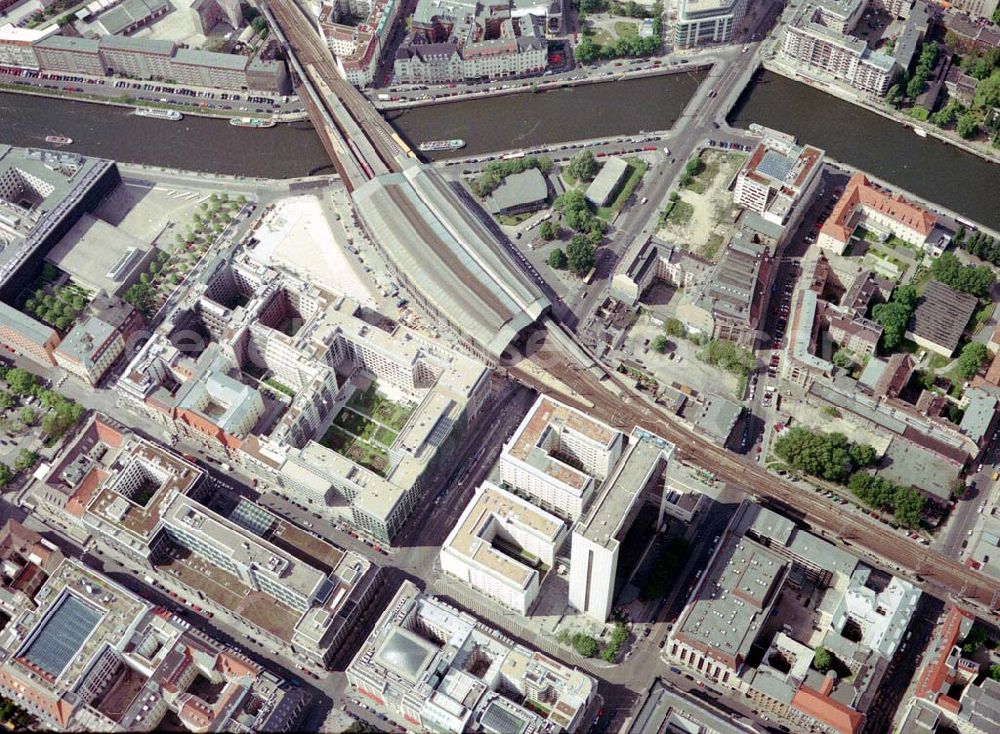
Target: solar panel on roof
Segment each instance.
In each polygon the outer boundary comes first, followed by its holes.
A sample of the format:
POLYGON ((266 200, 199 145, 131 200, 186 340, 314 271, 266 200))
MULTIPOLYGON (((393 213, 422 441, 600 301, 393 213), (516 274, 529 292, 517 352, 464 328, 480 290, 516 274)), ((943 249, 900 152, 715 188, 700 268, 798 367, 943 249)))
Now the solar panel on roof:
POLYGON ((58 677, 69 663, 79 652, 87 638, 103 617, 103 613, 73 595, 69 595, 60 602, 23 654, 26 659, 54 677, 58 677))
POLYGON ((792 167, 793 162, 790 158, 775 151, 768 150, 763 157, 757 168, 758 172, 778 181, 783 181, 788 174, 792 167))
POLYGON ((520 734, 526 730, 528 723, 525 719, 498 705, 491 703, 483 714, 480 723, 484 730, 498 734, 520 734))

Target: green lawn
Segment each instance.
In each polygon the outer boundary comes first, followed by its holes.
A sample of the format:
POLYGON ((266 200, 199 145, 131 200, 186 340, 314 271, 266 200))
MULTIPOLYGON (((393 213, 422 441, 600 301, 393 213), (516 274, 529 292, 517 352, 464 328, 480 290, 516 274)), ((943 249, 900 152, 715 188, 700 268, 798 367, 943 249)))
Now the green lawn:
POLYGON ((320 443, 325 446, 384 477, 389 467, 388 455, 384 450, 377 446, 349 434, 335 426, 331 426, 324 435, 320 443))
POLYGON ((395 431, 400 431, 414 411, 416 406, 409 404, 397 404, 381 395, 377 389, 377 383, 373 383, 367 390, 363 391, 358 390, 354 392, 348 402, 347 406, 356 412, 369 417, 395 431))
POLYGON ((616 21, 614 24, 614 31, 619 38, 624 38, 628 39, 637 38, 639 33, 639 28, 637 23, 628 21, 616 21))
MULTIPOLYGON (((718 255, 721 248, 724 242, 724 237, 720 234, 713 232, 709 236, 705 246, 702 251, 702 255, 706 258, 714 261, 718 255)), ((741 390, 738 394, 742 394, 741 390)))
POLYGON ((379 426, 376 430, 374 438, 375 442, 380 444, 386 447, 390 447, 395 441, 398 435, 397 433, 383 426, 379 426))
POLYGON ((334 419, 334 424, 340 427, 366 441, 373 439, 379 426, 375 422, 348 408, 343 408, 334 419))

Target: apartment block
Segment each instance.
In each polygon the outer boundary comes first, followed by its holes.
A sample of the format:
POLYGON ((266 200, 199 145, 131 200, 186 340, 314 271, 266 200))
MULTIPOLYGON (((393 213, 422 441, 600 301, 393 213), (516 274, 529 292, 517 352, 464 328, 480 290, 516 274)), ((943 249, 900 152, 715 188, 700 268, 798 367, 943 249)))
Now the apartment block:
POLYGON ((55 351, 61 341, 55 330, 5 303, 0 302, 0 344, 10 351, 27 357, 44 366, 56 365, 55 351))
MULTIPOLYGON (((37 70, 39 66, 38 57, 34 46, 39 41, 57 32, 56 25, 49 29, 41 30, 22 28, 9 23, 0 27, 0 66, 7 67, 13 67, 37 70)), ((0 9, 5 3, 0 1, 0 9)))
POLYGON ((865 41, 848 35, 853 26, 852 17, 830 12, 822 5, 806 4, 784 29, 780 54, 783 59, 805 75, 825 74, 861 92, 883 97, 894 77, 897 63, 892 57, 869 49, 865 41))
POLYGON ((571 407, 541 395, 502 450, 499 465, 499 476, 503 483, 530 497, 532 502, 562 517, 574 520, 579 519, 589 499, 599 483, 608 477, 621 455, 624 445, 624 434, 571 407))
POLYGON ((506 638, 503 634, 432 596, 423 595, 412 582, 405 581, 346 670, 347 679, 353 691, 371 701, 387 713, 392 720, 412 732, 435 731, 456 734, 469 730, 530 732, 540 734, 575 733, 586 726, 588 710, 597 692, 597 681, 583 673, 506 638))
POLYGON ((528 502, 487 482, 478 488, 441 548, 440 559, 442 570, 509 609, 523 615, 527 614, 538 593, 541 576, 540 567, 553 569, 556 554, 568 534, 566 524, 559 518, 535 507, 528 502))
POLYGON ((379 63, 384 54, 400 11, 400 2, 396 0, 335 0, 322 3, 318 19, 320 32, 334 56, 338 71, 348 81, 358 87, 368 86, 374 81, 379 63), (360 24, 345 24, 347 18, 365 18, 360 24))
POLYGON ((44 728, 59 731, 154 731, 169 714, 188 732, 221 731, 248 732, 295 729, 306 706, 305 694, 241 653, 196 630, 186 622, 73 560, 64 560, 34 596, 38 608, 25 608, 8 624, 0 638, 0 693, 36 717, 44 728))
POLYGON ((618 551, 637 515, 643 509, 645 496, 650 493, 656 506, 662 507, 665 490, 664 476, 675 447, 663 438, 637 428, 630 435, 628 445, 617 466, 585 514, 575 526, 572 535, 569 593, 569 601, 572 606, 599 622, 605 622, 611 611, 616 593, 621 584, 617 574, 619 558, 618 551))
POLYGON ((420 0, 411 18, 410 31, 395 52, 394 73, 398 83, 430 83, 511 77, 542 73, 547 65, 547 43, 545 32, 549 11, 559 3, 537 3, 512 0, 492 5, 473 0, 460 0, 446 5, 433 0, 420 0))
POLYGON ((623 257, 612 279, 610 290, 612 296, 633 307, 640 302, 644 294, 654 283, 659 282, 687 290, 695 289, 710 275, 713 268, 711 263, 669 243, 651 237, 631 245, 634 255, 623 257))
POLYGON ((676 0, 676 19, 674 23, 674 42, 678 47, 686 48, 719 43, 729 43, 745 15, 749 4, 748 0, 676 0))
POLYGON ((61 564, 64 557, 57 547, 37 533, 25 527, 14 519, 9 519, 0 530, 0 610, 9 617, 15 617, 25 609, 33 608, 35 596, 49 577, 61 564))

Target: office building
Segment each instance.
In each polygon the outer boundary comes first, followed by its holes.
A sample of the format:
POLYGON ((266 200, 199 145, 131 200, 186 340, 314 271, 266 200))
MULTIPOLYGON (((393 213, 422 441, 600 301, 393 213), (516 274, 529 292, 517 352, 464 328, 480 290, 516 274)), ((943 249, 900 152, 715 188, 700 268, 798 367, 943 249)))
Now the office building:
POLYGON ((581 516, 588 501, 599 483, 609 476, 621 455, 624 445, 624 434, 571 407, 541 395, 504 447, 499 464, 501 482, 530 497, 532 502, 564 518, 575 520, 581 516))
POLYGON ((528 502, 488 482, 479 487, 442 546, 440 555, 441 569, 507 608, 526 615, 538 593, 542 571, 554 569, 555 557, 567 534, 567 527, 561 519, 535 507, 528 502))
POLYGON ((868 568, 852 555, 798 528, 791 520, 747 501, 742 504, 715 549, 709 565, 698 582, 666 644, 670 660, 691 672, 743 693, 756 708, 792 724, 791 731, 807 730, 843 734, 860 733, 878 689, 906 635, 921 592, 909 582, 868 568), (842 679, 834 673, 821 674, 810 666, 820 645, 829 651, 852 675, 842 679))
POLYGON ((75 561, 64 560, 34 596, 38 608, 25 608, 8 624, 0 638, 0 693, 38 719, 43 728, 59 731, 152 731, 170 714, 183 730, 194 732, 218 731, 249 732, 295 729, 305 709, 305 694, 242 654, 195 629, 191 625, 75 561))
POLYGON ((738 173, 733 195, 734 203, 758 213, 767 221, 783 226, 796 222, 807 207, 821 178, 823 151, 811 146, 799 146, 784 136, 771 135, 764 138, 755 148, 738 173))
POLYGON ((71 153, 0 145, 0 274, 0 297, 11 303, 40 273, 46 256, 82 216, 93 211, 100 203, 121 181, 117 166, 113 161, 85 157, 71 153))
POLYGON ((158 577, 163 584, 219 614, 246 626, 278 652, 315 666, 328 667, 378 588, 378 569, 358 554, 338 549, 248 500, 241 500, 224 514, 202 503, 209 500, 208 484, 199 468, 167 449, 138 438, 98 414, 57 458, 46 475, 32 487, 34 503, 42 510, 81 527, 130 566, 158 577))
POLYGON ((963 11, 976 18, 981 18, 991 20, 995 17, 997 10, 1000 6, 999 0, 957 0, 949 4, 958 10, 963 11))
POLYGON ((111 325, 94 316, 90 316, 72 328, 55 349, 53 355, 57 364, 75 377, 92 386, 98 383, 107 371, 124 352, 125 342, 121 334, 111 325))
POLYGON ((241 3, 237 0, 196 0, 190 7, 190 13, 201 33, 207 35, 220 23, 224 23, 234 30, 241 28, 244 24, 244 18, 242 12, 241 3))
POLYGON ((657 507, 661 506, 664 493, 664 473, 674 451, 674 445, 661 438, 636 427, 629 438, 629 443, 614 472, 573 530, 572 538, 569 595, 570 604, 593 619, 604 622, 610 614, 616 593, 624 579, 618 579, 619 548, 636 517, 643 508, 647 493, 651 493, 657 507))
POLYGON ((438 470, 490 394, 489 374, 482 364, 373 313, 346 297, 264 265, 247 250, 221 251, 199 280, 177 298, 177 308, 163 329, 136 355, 119 382, 123 402, 230 462, 238 463, 284 493, 351 524, 382 542, 389 542, 416 505, 429 478, 438 470), (350 450, 356 433, 369 423, 374 425, 366 451, 350 450), (201 352, 170 336, 200 334, 201 352))
POLYGON ((669 243, 651 237, 644 240, 637 240, 629 249, 634 253, 621 258, 611 281, 610 292, 613 297, 631 306, 637 305, 642 299, 647 290, 655 283, 662 282, 677 288, 693 289, 700 285, 713 269, 713 264, 669 243))
POLYGON ((284 60, 264 60, 258 56, 219 53, 180 47, 172 41, 142 37, 109 35, 91 39, 52 35, 34 44, 40 70, 58 73, 73 73, 99 77, 117 75, 140 79, 155 79, 183 85, 239 91, 243 90, 288 93, 290 85, 284 60))
POLYGON ((597 693, 597 682, 587 675, 510 640, 501 633, 432 596, 423 595, 412 582, 405 581, 346 670, 347 679, 353 691, 385 711, 394 722, 413 732, 433 731, 456 734, 467 731, 510 731, 554 734, 578 732, 587 725, 588 708, 597 693))
MULTIPOLYGON (((882 97, 891 84, 896 72, 896 63, 893 57, 869 49, 865 41, 848 35, 854 23, 852 14, 831 13, 827 5, 806 4, 784 28, 780 58, 803 75, 820 79, 831 78, 861 92, 882 97)), ((857 3, 863 11, 864 3, 857 3)))
POLYGON ((687 48, 718 43, 729 43, 732 39, 746 13, 749 4, 748 0, 676 0, 676 19, 674 23, 674 44, 681 48, 687 48))
POLYGON ((547 41, 545 35, 548 10, 559 3, 544 3, 509 0, 495 4, 485 4, 476 0, 459 0, 446 4, 433 0, 420 0, 410 20, 410 31, 395 52, 394 73, 397 83, 437 83, 500 78, 541 74, 547 65, 547 41))
POLYGON ((630 169, 629 165, 624 159, 617 157, 607 158, 594 180, 589 185, 585 192, 585 198, 596 207, 604 207, 609 205, 621 190, 625 182, 630 169))
MULTIPOLYGON (((47 29, 33 29, 23 28, 9 23, 0 27, 0 67, 12 67, 24 69, 39 70, 39 64, 38 57, 34 47, 37 42, 57 32, 58 27, 54 25, 47 29)), ((0 9, 4 8, 4 0, 0 0, 0 9)))

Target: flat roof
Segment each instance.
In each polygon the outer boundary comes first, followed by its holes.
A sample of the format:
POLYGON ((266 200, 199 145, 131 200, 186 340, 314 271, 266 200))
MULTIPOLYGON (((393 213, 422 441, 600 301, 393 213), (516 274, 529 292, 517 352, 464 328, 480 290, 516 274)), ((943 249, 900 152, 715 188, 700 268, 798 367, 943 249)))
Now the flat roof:
POLYGON ((499 535, 507 539, 511 534, 509 529, 531 536, 539 543, 554 545, 566 527, 559 518, 486 481, 477 490, 442 547, 442 551, 454 553, 479 565, 493 575, 502 577, 520 588, 525 588, 537 571, 534 567, 520 562, 492 546, 493 537, 499 535))
POLYGON ((93 289, 102 289, 113 293, 123 286, 125 281, 151 246, 135 238, 116 227, 89 214, 84 214, 48 254, 45 259, 67 273, 86 287, 93 289))
POLYGON ((604 164, 597 175, 587 188, 585 195, 587 199, 596 202, 605 202, 611 195, 629 170, 629 163, 620 157, 610 157, 604 164))
POLYGON ((33 343, 42 345, 56 335, 55 330, 3 302, 0 302, 0 327, 5 327, 19 334, 33 343))
POLYGON ((367 230, 383 252, 398 275, 418 297, 438 311, 457 329, 467 335, 492 357, 498 358, 521 331, 542 316, 550 304, 535 284, 512 262, 503 245, 472 211, 465 208, 438 173, 429 166, 410 163, 399 173, 384 175, 367 182, 352 193, 356 209, 367 230))
POLYGON ((570 406, 541 394, 525 417, 505 449, 504 453, 535 468, 567 486, 581 492, 586 488, 591 480, 590 475, 550 455, 548 450, 543 445, 549 431, 566 431, 581 437, 607 451, 622 434, 618 431, 570 406))
POLYGON ((43 622, 39 625, 33 638, 20 654, 28 661, 53 677, 57 679, 73 658, 78 655, 88 637, 104 616, 104 612, 72 594, 66 594, 57 603, 43 622))
POLYGON ((575 531, 591 541, 606 546, 611 542, 618 540, 620 531, 629 523, 625 522, 650 477, 662 460, 669 461, 675 448, 673 444, 660 437, 636 427, 632 432, 628 449, 619 462, 616 472, 590 506, 586 516, 579 522, 575 531))
POLYGON ((776 553, 750 539, 726 532, 701 583, 691 598, 674 634, 686 641, 708 650, 728 661, 745 659, 776 596, 785 575, 788 562, 776 553))

